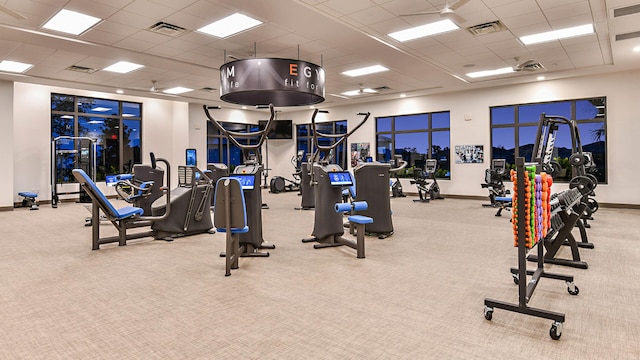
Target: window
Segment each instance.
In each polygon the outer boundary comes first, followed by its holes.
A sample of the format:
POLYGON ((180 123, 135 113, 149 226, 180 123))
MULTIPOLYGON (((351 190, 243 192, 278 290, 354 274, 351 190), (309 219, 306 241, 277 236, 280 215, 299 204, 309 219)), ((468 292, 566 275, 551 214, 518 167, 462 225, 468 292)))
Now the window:
MULTIPOLYGON (((228 165, 230 172, 233 172, 236 166, 243 164, 245 160, 241 149, 228 141, 227 137, 220 132, 209 120, 207 123, 207 163, 223 163, 228 165)), ((252 124, 228 122, 221 122, 222 126, 227 130, 237 132, 258 132, 259 128, 258 124, 252 124)), ((236 140, 245 145, 248 139, 252 144, 256 144, 259 139, 255 138, 247 139, 240 138, 236 140)))
MULTIPOLYGON (((548 115, 560 116, 575 120, 579 130, 581 143, 584 152, 591 152, 595 167, 590 170, 596 177, 599 183, 606 183, 606 97, 601 97, 595 98, 493 107, 490 108, 491 120, 491 142, 492 148, 491 159, 506 159, 507 167, 513 168, 516 157, 524 157, 526 161, 531 161, 533 148, 542 112, 548 115)), ((563 170, 560 176, 554 180, 558 181, 569 181, 572 175, 569 160, 572 147, 572 138, 567 125, 560 125, 555 143, 554 158, 561 166, 563 170)))
MULTIPOLYGON (((304 150, 305 154, 310 154, 314 151, 313 144, 313 133, 311 124, 302 124, 300 125, 296 125, 296 131, 297 151, 304 150)), ((347 134, 347 120, 342 120, 340 121, 326 122, 316 123, 316 131, 326 134, 347 134)), ((344 142, 336 148, 332 163, 338 164, 341 168, 346 169, 348 163, 346 147, 348 145, 344 142)), ((330 138, 318 138, 318 141, 321 146, 329 146, 335 143, 336 139, 330 138)), ((320 154, 321 158, 325 156, 325 154, 320 154)))
POLYGON ((397 155, 401 155, 404 160, 408 162, 407 168, 398 176, 403 177, 413 177, 413 169, 424 169, 426 159, 435 159, 439 162, 435 177, 450 179, 450 112, 440 112, 384 117, 376 118, 376 160, 382 162, 389 162, 397 155))
MULTIPOLYGON (((138 103, 51 93, 51 139, 61 136, 80 137, 90 137, 96 139, 96 158, 97 162, 96 181, 104 180, 107 174, 128 173, 132 171, 133 165, 141 163, 141 124, 142 104, 138 103)), ((68 150, 70 154, 77 152, 78 143, 74 141, 59 143, 59 149, 68 150)), ((78 159, 70 158, 57 164, 59 173, 68 170, 61 167, 75 167, 78 159)), ((72 181, 72 177, 65 177, 65 181, 72 181)))

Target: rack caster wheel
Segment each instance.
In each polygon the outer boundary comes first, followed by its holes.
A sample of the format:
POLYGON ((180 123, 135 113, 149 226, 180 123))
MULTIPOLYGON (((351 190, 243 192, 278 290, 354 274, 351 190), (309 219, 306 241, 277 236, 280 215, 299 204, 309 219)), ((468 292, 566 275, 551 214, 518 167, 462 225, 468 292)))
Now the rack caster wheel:
POLYGON ((562 331, 562 323, 560 322, 554 322, 551 327, 549 334, 550 336, 553 340, 557 340, 560 339, 562 331))
POLYGON ((519 275, 517 274, 512 274, 513 280, 513 281, 517 286, 519 283, 519 275))
POLYGON ((486 306, 485 307, 484 312, 484 316, 486 320, 490 321, 492 320, 493 308, 486 306))
POLYGON ((567 282, 567 290, 570 295, 574 295, 574 296, 579 294, 579 289, 575 284, 571 282, 572 283, 567 282))

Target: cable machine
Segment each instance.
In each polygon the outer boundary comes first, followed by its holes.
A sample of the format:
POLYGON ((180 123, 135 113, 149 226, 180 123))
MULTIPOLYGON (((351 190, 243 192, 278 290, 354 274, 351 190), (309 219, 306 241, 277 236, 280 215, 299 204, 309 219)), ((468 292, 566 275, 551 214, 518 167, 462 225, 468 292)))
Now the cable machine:
POLYGON ((59 195, 66 195, 79 194, 79 201, 86 203, 92 202, 91 198, 79 183, 78 191, 68 191, 60 192, 57 185, 73 182, 74 178, 72 171, 74 169, 81 169, 92 178, 90 179, 95 182, 97 165, 96 159, 97 151, 97 139, 88 137, 59 136, 53 139, 51 143, 51 203, 53 208, 57 208, 59 201, 59 195), (62 148, 62 145, 68 145, 70 141, 74 145, 70 148, 62 148))

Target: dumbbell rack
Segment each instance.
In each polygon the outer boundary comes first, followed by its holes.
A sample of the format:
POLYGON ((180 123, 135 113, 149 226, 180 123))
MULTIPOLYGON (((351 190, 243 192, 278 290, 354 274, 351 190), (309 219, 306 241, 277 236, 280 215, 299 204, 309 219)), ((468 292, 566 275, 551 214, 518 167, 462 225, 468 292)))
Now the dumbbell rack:
MULTIPOLYGON (((554 204, 552 207, 553 211, 551 232, 542 240, 538 247, 543 247, 547 250, 543 257, 545 263, 567 266, 584 269, 588 269, 588 264, 584 261, 582 261, 579 252, 579 244, 583 243, 586 238, 586 234, 580 226, 581 224, 580 219, 588 204, 582 201, 583 196, 579 190, 574 188, 562 192, 552 197, 554 204), (562 245, 567 245, 571 248, 572 259, 566 259, 556 258, 557 253, 562 245), (583 242, 578 243, 571 232, 576 227, 580 227, 583 242)), ((537 262, 540 255, 531 254, 526 258, 530 261, 537 262)))
POLYGON ((565 314, 531 307, 528 306, 528 302, 532 297, 540 278, 548 278, 565 281, 568 287, 567 290, 572 295, 578 295, 579 289, 573 284, 573 276, 563 275, 545 272, 543 259, 544 251, 543 246, 537 246, 538 255, 537 268, 534 270, 527 270, 526 266, 527 262, 526 256, 528 249, 526 243, 526 216, 524 180, 525 172, 524 158, 520 157, 516 158, 517 184, 517 198, 520 199, 517 203, 518 217, 518 268, 511 268, 512 274, 516 274, 513 281, 518 285, 519 292, 518 293, 519 302, 515 304, 497 300, 489 299, 484 299, 484 315, 487 320, 492 320, 492 315, 495 308, 506 310, 532 316, 549 319, 554 321, 549 332, 551 338, 557 341, 560 337, 562 332, 562 327, 565 320, 565 314), (532 277, 526 282, 528 274, 532 277))

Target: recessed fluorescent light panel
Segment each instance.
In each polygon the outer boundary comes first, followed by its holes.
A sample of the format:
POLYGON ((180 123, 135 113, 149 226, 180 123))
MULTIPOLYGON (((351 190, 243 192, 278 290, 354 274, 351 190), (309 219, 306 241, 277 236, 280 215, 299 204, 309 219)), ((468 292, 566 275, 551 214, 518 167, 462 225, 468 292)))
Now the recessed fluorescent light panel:
POLYGON ((387 35, 391 37, 396 40, 403 42, 423 37, 429 36, 454 30, 459 29, 459 27, 449 19, 445 19, 440 21, 419 26, 396 32, 387 35))
POLYGON ((91 111, 100 112, 105 112, 111 110, 111 108, 103 107, 94 107, 96 108, 92 108, 91 111))
POLYGON ((248 29, 256 26, 262 24, 262 22, 247 16, 239 13, 234 14, 222 19, 205 26, 197 30, 198 31, 221 38, 224 38, 248 29))
POLYGON ((26 71, 32 67, 34 65, 30 64, 24 63, 14 61, 4 60, 0 62, 0 71, 12 72, 17 73, 22 73, 26 71))
POLYGON ((77 12, 63 9, 42 26, 43 28, 58 31, 75 35, 79 35, 100 21, 101 19, 77 12))
POLYGON ((389 69, 385 67, 380 65, 375 65, 373 66, 365 67, 357 69, 347 71, 340 73, 347 76, 354 77, 370 74, 386 71, 389 69))
POLYGON ((127 73, 138 69, 144 67, 144 65, 137 64, 129 62, 123 61, 121 61, 114 64, 103 69, 103 70, 112 72, 123 73, 127 73))
POLYGON ((567 38, 580 36, 590 34, 594 32, 593 24, 587 24, 578 26, 562 29, 531 35, 520 37, 520 41, 525 45, 527 45, 539 43, 567 38))
POLYGON ((171 94, 179 94, 187 92, 194 90, 192 89, 183 87, 177 86, 179 87, 170 88, 163 91, 164 93, 171 94))
POLYGON ((377 93, 377 91, 369 88, 363 88, 365 89, 355 90, 349 91, 341 93, 341 95, 348 96, 355 96, 365 94, 373 94, 377 93))
POLYGON ((640 46, 637 46, 633 48, 633 51, 636 52, 640 52, 640 46))
POLYGON ((466 74, 467 77, 474 78, 492 76, 510 73, 514 71, 512 67, 504 67, 506 68, 502 68, 493 70, 488 70, 469 73, 466 74))

